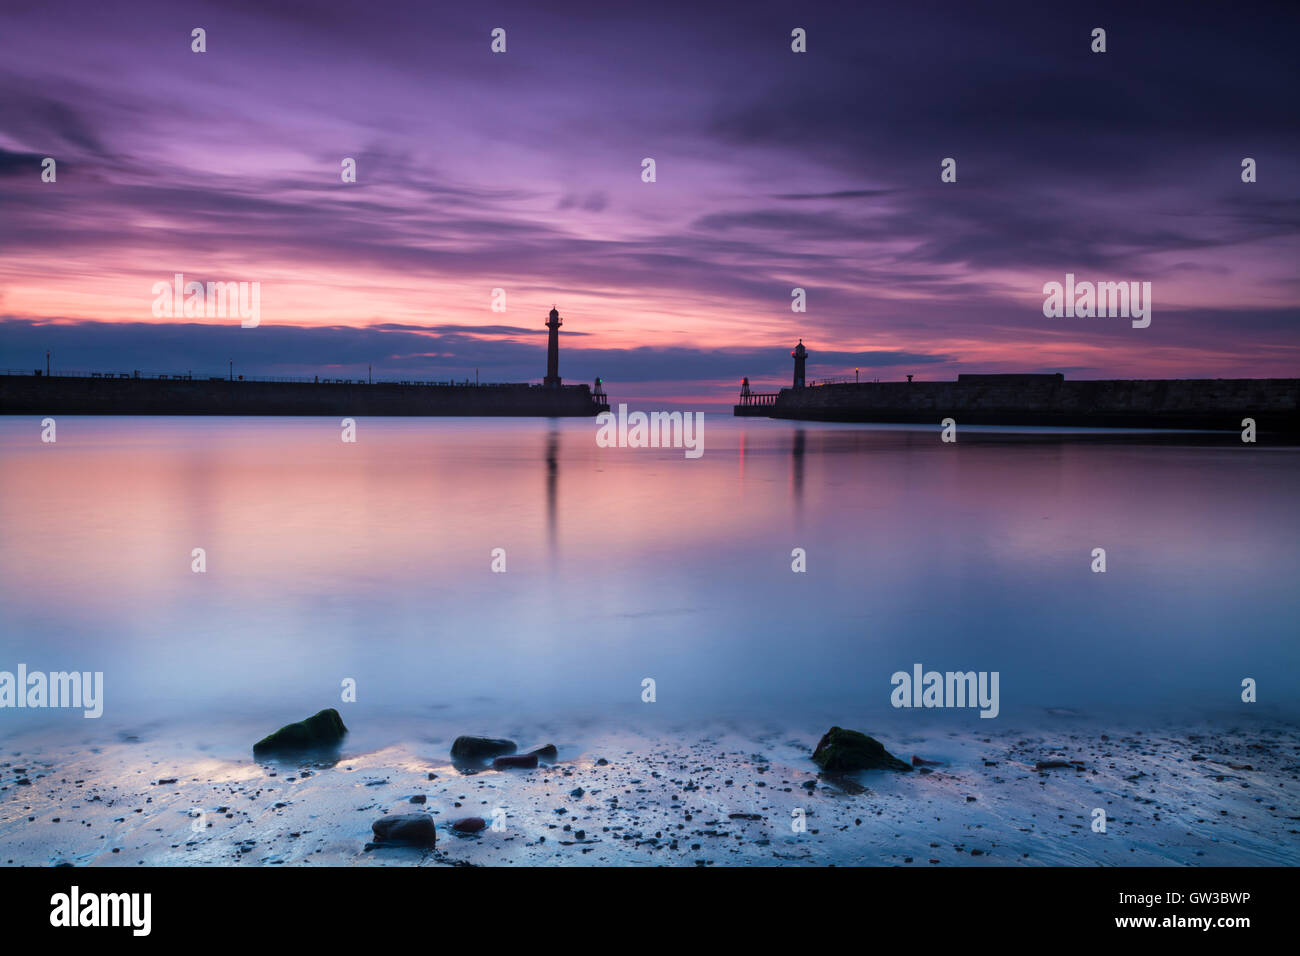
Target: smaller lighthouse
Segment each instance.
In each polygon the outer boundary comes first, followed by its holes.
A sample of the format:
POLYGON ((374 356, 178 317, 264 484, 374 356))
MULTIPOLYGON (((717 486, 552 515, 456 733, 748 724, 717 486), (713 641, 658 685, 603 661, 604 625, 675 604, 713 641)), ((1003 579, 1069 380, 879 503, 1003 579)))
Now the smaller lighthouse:
POLYGON ((561 384, 561 379, 558 373, 558 332, 562 322, 557 309, 553 307, 549 314, 546 326, 549 330, 547 361, 547 372, 544 382, 545 386, 558 388, 561 384))
POLYGON ((801 338, 798 344, 791 354, 794 359, 794 366, 793 387, 797 389, 805 387, 805 367, 808 351, 802 343, 801 338))

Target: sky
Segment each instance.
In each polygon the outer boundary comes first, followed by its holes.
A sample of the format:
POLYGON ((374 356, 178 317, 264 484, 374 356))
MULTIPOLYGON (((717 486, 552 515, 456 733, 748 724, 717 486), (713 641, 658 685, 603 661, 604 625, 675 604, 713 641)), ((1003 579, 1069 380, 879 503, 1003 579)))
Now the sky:
POLYGON ((810 348, 808 378, 950 379, 960 372, 1064 372, 1068 378, 1297 376, 1300 365, 1300 179, 1295 4, 793 3, 461 4, 366 2, 48 2, 0 9, 0 368, 79 369, 250 373, 408 378, 539 381, 545 372, 545 315, 554 304, 562 313, 560 372, 567 382, 603 377, 612 397, 678 403, 731 401, 743 375, 759 387, 789 384, 794 343, 810 348), (1043 286, 1070 273, 1080 280, 1152 283, 1152 324, 1142 330, 1119 318, 1045 318, 1043 286), (261 321, 155 316, 153 287, 179 273, 188 281, 259 282, 261 321), (1256 160, 1257 182, 1242 183, 1242 158, 1256 160), (1093 28, 1106 29, 1106 53, 1091 52, 1093 28), (206 30, 206 53, 191 51, 193 28, 206 30), (56 182, 41 181, 43 158, 56 159, 56 182), (356 160, 356 183, 342 182, 342 159, 356 160), (956 159, 956 182, 941 182, 943 159, 956 159), (793 29, 806 30, 806 53, 791 50, 793 29), (493 29, 505 29, 506 52, 491 51, 493 29), (805 290, 806 312, 792 311, 792 289, 805 290), (505 289, 505 312, 492 311, 493 289, 505 289), (643 182, 643 159, 655 159, 655 182, 643 182))

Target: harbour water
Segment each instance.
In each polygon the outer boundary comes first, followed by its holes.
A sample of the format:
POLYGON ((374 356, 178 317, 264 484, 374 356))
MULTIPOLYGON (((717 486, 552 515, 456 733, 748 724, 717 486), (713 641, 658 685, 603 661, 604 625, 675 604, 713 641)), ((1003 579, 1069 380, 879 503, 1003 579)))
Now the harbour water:
POLYGON ((333 419, 59 418, 56 443, 42 443, 37 419, 0 418, 0 670, 104 672, 104 716, 95 722, 72 710, 4 710, 5 735, 35 730, 84 735, 181 720, 202 722, 219 749, 241 754, 265 729, 340 702, 343 681, 356 681, 355 709, 382 739, 381 718, 447 708, 487 724, 509 718, 714 719, 734 714, 980 729, 977 709, 898 710, 890 705, 891 674, 914 669, 999 673, 1001 721, 1054 710, 1105 718, 1239 710, 1242 679, 1256 680, 1260 707, 1290 716, 1300 700, 1300 491, 1297 449, 966 429, 955 445, 940 442, 937 428, 790 423, 707 415, 703 456, 689 460, 679 448, 598 448, 593 421, 361 419, 351 444, 333 419), (1094 573, 1094 548, 1106 549, 1106 572, 1094 573), (654 707, 643 700, 645 679, 654 680, 654 707), (806 571, 791 570, 802 548, 806 571))

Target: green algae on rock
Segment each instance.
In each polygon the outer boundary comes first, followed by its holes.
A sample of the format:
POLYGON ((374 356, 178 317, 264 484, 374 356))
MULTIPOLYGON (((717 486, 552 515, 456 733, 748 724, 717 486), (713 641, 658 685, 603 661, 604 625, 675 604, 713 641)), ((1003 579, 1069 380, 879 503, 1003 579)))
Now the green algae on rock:
POLYGON ((902 772, 912 770, 911 766, 888 752, 880 742, 863 733, 834 726, 820 740, 812 758, 823 770, 833 772, 845 772, 863 770, 890 770, 902 772))
POLYGON ((307 751, 331 747, 340 743, 348 731, 337 710, 330 708, 321 711, 306 719, 283 727, 254 744, 254 757, 266 755, 307 751))

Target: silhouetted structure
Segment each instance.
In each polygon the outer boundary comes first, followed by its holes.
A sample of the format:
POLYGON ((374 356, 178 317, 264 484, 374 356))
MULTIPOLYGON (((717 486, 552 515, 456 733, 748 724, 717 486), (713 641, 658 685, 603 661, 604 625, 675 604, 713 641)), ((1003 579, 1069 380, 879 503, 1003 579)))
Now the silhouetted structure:
POLYGON ((548 331, 547 373, 543 384, 549 387, 558 387, 562 384, 558 371, 558 332, 562 322, 557 309, 553 307, 549 314, 547 325, 548 331))
POLYGON ((734 407, 734 415, 739 416, 771 416, 771 407, 775 405, 779 393, 757 393, 752 391, 748 377, 743 377, 740 395, 740 403, 734 407))
POLYGON ((774 393, 754 392, 745 377, 734 415, 801 420, 934 424, 951 417, 960 425, 1011 425, 1096 428, 1187 429, 1241 432, 1247 419, 1253 419, 1260 434, 1300 436, 1300 379, 1190 379, 1066 381, 1062 373, 960 374, 954 382, 897 382, 858 382, 852 379, 806 384, 805 367, 808 351, 801 342, 791 354, 795 364, 793 385, 774 393))
POLYGON ((88 372, 32 373, 0 370, 0 414, 172 415, 399 416, 593 416, 609 409, 609 401, 599 377, 594 390, 587 385, 563 385, 558 372, 558 329, 562 323, 556 308, 550 311, 547 374, 542 385, 526 383, 479 383, 478 378, 459 381, 374 381, 370 378, 258 378, 234 374, 232 364, 227 375, 88 372))

